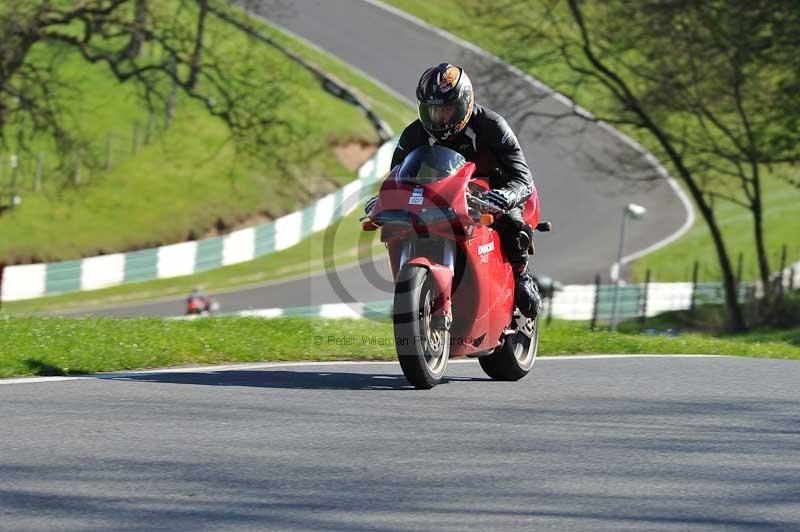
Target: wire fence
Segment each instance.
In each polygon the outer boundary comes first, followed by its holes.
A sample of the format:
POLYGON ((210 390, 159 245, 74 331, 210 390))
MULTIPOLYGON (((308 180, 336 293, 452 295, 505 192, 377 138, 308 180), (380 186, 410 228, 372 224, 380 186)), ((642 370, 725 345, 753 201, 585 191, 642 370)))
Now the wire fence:
POLYGON ((161 116, 154 112, 144 112, 141 118, 134 120, 127 125, 107 132, 105 136, 95 140, 81 143, 63 153, 36 151, 22 153, 8 152, 0 152, 0 209, 12 208, 20 204, 27 194, 41 192, 49 187, 55 189, 68 185, 78 186, 87 183, 94 172, 101 171, 110 171, 116 166, 138 155, 142 148, 153 143, 157 137, 169 128, 171 122, 169 115, 161 116))
MULTIPOLYGON (((697 280, 697 270, 695 266, 695 279, 691 282, 673 282, 669 283, 649 282, 630 284, 602 284, 598 275, 593 285, 571 285, 543 290, 545 297, 544 313, 548 320, 554 318, 589 321, 591 329, 618 320, 646 319, 668 311, 692 311, 704 305, 721 305, 725 303, 725 290, 722 282, 701 282, 697 280)), ((800 261, 790 265, 784 265, 771 279, 773 293, 780 297, 786 292, 800 291, 800 261)), ((761 299, 767 291, 761 282, 737 282, 737 296, 741 304, 761 299)))

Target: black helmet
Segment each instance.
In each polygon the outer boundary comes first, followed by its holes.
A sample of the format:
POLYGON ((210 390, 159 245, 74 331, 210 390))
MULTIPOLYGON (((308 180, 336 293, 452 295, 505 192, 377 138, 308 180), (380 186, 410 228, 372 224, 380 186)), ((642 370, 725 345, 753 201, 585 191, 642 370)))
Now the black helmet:
POLYGON ((416 93, 419 106, 419 118, 426 131, 436 139, 442 141, 458 133, 465 127, 471 116, 474 103, 474 94, 470 79, 461 68, 447 63, 442 63, 437 66, 427 69, 422 75, 418 84, 416 93))

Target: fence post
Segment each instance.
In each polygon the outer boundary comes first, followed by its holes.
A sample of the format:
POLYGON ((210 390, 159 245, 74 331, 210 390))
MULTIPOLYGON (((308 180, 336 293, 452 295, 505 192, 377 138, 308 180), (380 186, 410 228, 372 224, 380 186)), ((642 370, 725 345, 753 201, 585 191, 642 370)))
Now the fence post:
POLYGON ((743 252, 739 252, 737 257, 737 261, 736 280, 737 288, 741 284, 743 269, 743 252))
POLYGON ((105 170, 110 171, 112 167, 113 163, 113 151, 114 135, 112 131, 107 134, 106 151, 106 155, 105 170))
POLYGON ((40 151, 37 156, 35 172, 34 181, 34 191, 37 192, 41 191, 43 169, 44 153, 40 151))
POLYGON ((6 266, 5 263, 0 262, 0 311, 2 308, 2 292, 3 282, 4 270, 6 266))
POLYGON ((595 330, 598 317, 598 306, 601 283, 600 275, 595 275, 595 291, 593 307, 592 316, 590 327, 590 330, 595 330))
POLYGON ((145 145, 151 144, 155 126, 155 114, 151 109, 149 112, 147 126, 145 136, 145 145))
POLYGON ((73 175, 73 184, 76 186, 80 184, 81 180, 82 153, 82 150, 78 149, 76 152, 75 167, 73 175))
POLYGON ((647 316, 647 312, 649 293, 649 285, 651 281, 651 270, 648 268, 645 275, 645 280, 643 292, 641 297, 640 316, 640 326, 644 325, 647 316))
POLYGON ((690 315, 694 317, 695 305, 695 300, 697 288, 698 281, 699 265, 699 261, 695 260, 693 265, 692 282, 692 287, 690 303, 690 315))
POLYGON ((139 149, 141 123, 138 119, 133 122, 133 133, 132 150, 132 154, 135 155, 138 153, 139 149))

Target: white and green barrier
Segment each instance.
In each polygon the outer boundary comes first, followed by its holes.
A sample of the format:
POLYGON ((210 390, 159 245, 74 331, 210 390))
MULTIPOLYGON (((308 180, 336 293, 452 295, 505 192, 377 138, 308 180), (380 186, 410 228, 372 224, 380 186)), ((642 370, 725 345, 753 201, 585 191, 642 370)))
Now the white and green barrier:
POLYGON ((0 301, 14 301, 70 292, 99 289, 133 282, 182 276, 243 262, 291 247, 313 233, 324 229, 347 214, 370 193, 370 185, 388 173, 396 139, 392 139, 381 146, 374 156, 358 169, 358 178, 303 209, 286 215, 268 223, 235 231, 227 235, 196 241, 186 242, 126 253, 121 253, 53 263, 10 266, 5 268, 0 292, 0 301))
MULTIPOLYGON (((621 285, 616 292, 613 284, 589 285, 567 285, 559 288, 551 297, 545 299, 544 315, 560 319, 599 322, 609 321, 614 311, 614 300, 616 296, 616 314, 619 319, 629 319, 654 316, 667 311, 687 310, 696 306, 724 303, 724 288, 720 282, 697 283, 685 282, 632 284, 621 285)), ((285 308, 267 308, 235 312, 227 315, 264 318, 295 317, 318 318, 385 319, 391 315, 392 300, 366 302, 336 303, 285 308)), ((786 290, 800 290, 800 261, 786 269, 779 280, 786 290)), ((742 284, 739 291, 739 298, 742 303, 749 299, 762 297, 760 284, 742 284)))
POLYGON ((392 300, 364 303, 336 303, 296 307, 284 308, 272 308, 242 311, 229 314, 244 317, 271 318, 288 317, 360 319, 365 318, 387 318, 391 314, 392 300))

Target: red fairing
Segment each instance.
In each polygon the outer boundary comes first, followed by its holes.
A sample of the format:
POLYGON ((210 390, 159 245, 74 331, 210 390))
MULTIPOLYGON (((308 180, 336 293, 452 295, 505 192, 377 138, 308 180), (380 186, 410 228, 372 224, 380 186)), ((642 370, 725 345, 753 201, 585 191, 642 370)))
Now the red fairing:
MULTIPOLYGON (((449 207, 453 208, 462 226, 473 224, 468 212, 465 193, 472 174, 475 170, 475 163, 468 162, 449 178, 438 182, 422 185, 405 182, 400 178, 391 175, 384 180, 379 191, 378 200, 372 212, 374 217, 387 210, 397 210, 406 211, 416 218, 423 209, 439 207, 449 207), (417 190, 423 191, 421 202, 417 203, 410 200, 417 190)), ((382 229, 382 241, 389 242, 396 238, 402 237, 407 231, 400 230, 396 227, 382 229)), ((443 227, 444 233, 453 232, 443 227)))
POLYGON ((470 339, 471 344, 462 346, 460 350, 455 350, 451 354, 471 354, 495 347, 502 332, 510 323, 510 317, 514 307, 514 279, 512 269, 503 252, 498 232, 493 229, 483 226, 476 229, 474 237, 465 243, 464 250, 467 264, 462 281, 455 289, 454 298, 454 306, 464 310, 463 318, 455 323, 450 335, 470 339), (476 347, 473 342, 483 339, 476 347))

